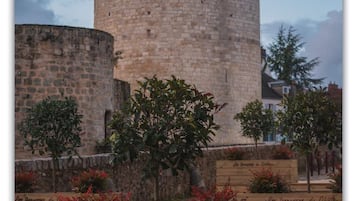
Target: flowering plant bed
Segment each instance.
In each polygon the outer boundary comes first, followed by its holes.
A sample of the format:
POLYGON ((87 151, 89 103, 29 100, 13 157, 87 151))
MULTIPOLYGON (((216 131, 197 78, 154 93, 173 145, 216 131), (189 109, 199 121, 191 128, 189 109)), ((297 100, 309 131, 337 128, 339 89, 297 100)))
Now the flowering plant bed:
POLYGON ((216 182, 217 186, 224 186, 228 182, 232 186, 249 186, 250 183, 253 177, 253 173, 252 172, 261 170, 262 168, 271 169, 273 173, 277 173, 288 183, 296 183, 298 180, 298 176, 297 161, 295 158, 290 160, 222 160, 216 161, 216 182))
POLYGON ((15 192, 20 193, 29 193, 33 192, 33 185, 35 184, 36 176, 33 172, 19 172, 15 174, 15 192))
POLYGON ((93 169, 89 169, 88 171, 84 171, 78 176, 73 177, 71 181, 73 186, 76 191, 76 192, 80 192, 85 193, 90 188, 93 193, 105 192, 106 188, 106 180, 108 179, 108 175, 105 171, 93 169))
MULTIPOLYGON (((280 200, 289 201, 312 201, 310 200, 319 201, 342 201, 342 193, 279 193, 275 194, 267 193, 269 194, 263 193, 237 193, 234 199, 238 201, 282 201, 280 200)), ((73 196, 77 197, 81 194, 71 193, 16 193, 15 196, 15 201, 55 201, 59 201, 58 198, 59 195, 67 197, 73 197, 73 196)), ((115 194, 124 195, 119 193, 112 193, 115 194)))
POLYGON ((268 193, 239 193, 235 196, 237 197, 237 201, 342 201, 342 194, 340 193, 278 193, 274 194, 268 193))
POLYGON ((102 193, 98 194, 86 193, 74 193, 64 192, 61 192, 57 193, 16 193, 15 196, 15 201, 130 201, 130 197, 131 197, 130 193, 120 193, 116 192, 112 193, 102 193))

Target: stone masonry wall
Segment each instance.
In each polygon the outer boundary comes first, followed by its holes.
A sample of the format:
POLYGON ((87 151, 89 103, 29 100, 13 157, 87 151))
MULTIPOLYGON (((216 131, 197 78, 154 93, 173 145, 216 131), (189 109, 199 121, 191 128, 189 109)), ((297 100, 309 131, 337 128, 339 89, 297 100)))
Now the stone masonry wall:
POLYGON ((69 27, 34 25, 16 25, 15 30, 15 127, 15 155, 16 159, 23 158, 33 157, 26 147, 23 146, 23 140, 18 131, 18 125, 24 117, 27 108, 49 96, 56 97, 67 96, 74 97, 79 106, 79 111, 83 116, 81 137, 83 143, 79 153, 86 154, 94 153, 94 148, 96 141, 104 138, 104 132, 105 112, 114 110, 113 105, 117 97, 113 97, 113 37, 109 34, 98 30, 69 27))
POLYGON ((136 81, 156 74, 160 78, 168 78, 172 75, 185 80, 189 83, 196 85, 199 90, 210 92, 215 95, 217 103, 229 103, 215 118, 222 127, 211 145, 226 145, 248 143, 253 141, 242 136, 239 123, 233 120, 234 115, 247 103, 256 99, 261 99, 260 46, 259 0, 164 0, 143 1, 139 0, 95 0, 95 14, 94 27, 112 34, 115 38, 114 47, 114 53, 118 58, 114 72, 114 77, 129 82, 133 91, 137 86, 136 81))
MULTIPOLYGON (((133 201, 151 200, 153 190, 153 183, 150 181, 141 181, 141 170, 144 165, 140 159, 132 163, 126 163, 113 167, 110 162, 111 157, 107 154, 100 154, 91 156, 82 156, 82 159, 76 158, 70 161, 67 157, 60 160, 60 169, 57 173, 59 180, 57 183, 59 192, 67 192, 71 191, 70 179, 74 176, 78 176, 82 171, 91 168, 103 170, 107 171, 114 184, 113 191, 127 192, 131 192, 133 196, 133 201)), ((51 192, 51 176, 52 164, 50 158, 44 158, 40 159, 23 159, 15 161, 15 172, 32 171, 38 175, 35 189, 36 192, 51 192)), ((199 168, 207 187, 211 187, 215 186, 216 165, 215 164, 216 160, 227 159, 227 149, 214 149, 204 151, 204 157, 197 159, 196 163, 199 168)), ((160 182, 160 190, 163 197, 168 198, 177 195, 187 194, 190 190, 189 177, 187 173, 181 173, 178 177, 170 176, 168 172, 163 172, 160 182)), ((267 159, 271 158, 273 152, 274 146, 258 146, 259 159, 267 159)), ((246 152, 245 159, 255 159, 255 146, 247 146, 240 148, 246 152)))

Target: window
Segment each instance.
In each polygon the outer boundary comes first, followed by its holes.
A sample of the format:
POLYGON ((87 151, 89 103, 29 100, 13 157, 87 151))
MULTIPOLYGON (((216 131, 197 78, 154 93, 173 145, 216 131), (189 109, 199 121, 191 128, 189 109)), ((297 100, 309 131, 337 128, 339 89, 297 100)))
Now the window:
POLYGON ((282 87, 283 93, 284 94, 289 94, 290 90, 290 87, 288 86, 284 86, 282 87))
POLYGON ((110 120, 112 115, 110 110, 106 110, 105 112, 104 119, 104 135, 105 139, 109 138, 111 133, 110 134, 110 129, 108 128, 108 124, 110 120))
POLYGON ((276 111, 276 105, 274 104, 264 104, 264 108, 267 109, 269 109, 273 111, 276 111))

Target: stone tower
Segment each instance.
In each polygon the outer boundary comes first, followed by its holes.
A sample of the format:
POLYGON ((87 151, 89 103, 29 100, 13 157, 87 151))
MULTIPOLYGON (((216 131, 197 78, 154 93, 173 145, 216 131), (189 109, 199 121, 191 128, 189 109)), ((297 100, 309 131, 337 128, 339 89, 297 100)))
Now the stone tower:
POLYGON ((251 141, 241 136, 241 130, 238 122, 234 121, 233 117, 247 102, 257 99, 261 99, 260 44, 259 0, 152 0, 148 1, 140 0, 95 0, 95 16, 94 25, 95 29, 106 31, 114 36, 114 53, 118 58, 114 73, 115 78, 129 82, 132 90, 137 87, 136 81, 156 74, 159 78, 168 78, 173 75, 195 85, 200 90, 214 93, 217 102, 229 104, 216 117, 217 123, 221 125, 221 129, 217 134, 212 145, 222 145, 246 143, 251 141))
MULTIPOLYGON (((115 94, 118 81, 113 79, 113 65, 112 61, 113 47, 113 37, 109 34, 98 30, 59 26, 35 25, 15 25, 15 117, 16 129, 23 119, 28 108, 49 96, 56 98, 63 96, 74 97, 78 105, 79 113, 83 115, 82 122, 82 131, 81 136, 82 146, 79 150, 81 154, 90 154, 94 153, 96 141, 103 139, 105 136, 105 119, 108 114, 115 109, 115 105, 118 105, 115 94)), ((15 134, 15 143, 16 159, 32 157, 31 152, 27 148, 23 146, 23 140, 17 128, 15 134)))

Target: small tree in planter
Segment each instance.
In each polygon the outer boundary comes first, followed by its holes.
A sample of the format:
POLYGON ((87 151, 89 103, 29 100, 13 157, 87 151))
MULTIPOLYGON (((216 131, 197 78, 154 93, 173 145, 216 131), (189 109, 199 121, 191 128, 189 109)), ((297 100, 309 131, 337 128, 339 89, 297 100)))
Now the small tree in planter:
POLYGON ((82 116, 78 114, 76 102, 72 99, 67 97, 63 100, 56 100, 49 97, 29 108, 25 118, 21 123, 19 129, 25 140, 25 144, 31 148, 33 154, 38 153, 41 155, 47 154, 52 158, 53 168, 52 173, 53 191, 56 192, 56 178, 55 173, 58 169, 58 159, 64 154, 71 156, 77 153, 76 148, 80 146, 80 138, 79 134, 81 130, 80 124, 82 116))
POLYGON ((155 190, 154 199, 159 201, 159 177, 161 169, 170 169, 175 176, 179 170, 188 170, 192 165, 192 161, 197 157, 203 156, 202 148, 207 146, 212 139, 211 137, 215 135, 214 131, 218 129, 218 125, 213 121, 213 115, 223 107, 214 103, 212 94, 199 92, 196 88, 173 76, 172 79, 163 81, 154 77, 150 79, 146 78, 144 82, 138 82, 140 87, 133 95, 130 102, 125 110, 121 113, 115 113, 110 125, 114 132, 112 139, 114 141, 112 149, 115 163, 128 160, 133 161, 141 152, 147 156, 143 170, 144 178, 154 178, 155 190))
POLYGON ((312 90, 305 93, 303 91, 295 95, 297 96, 284 97, 282 104, 284 110, 278 112, 278 120, 283 133, 291 142, 292 149, 304 155, 306 159, 306 170, 308 186, 308 192, 310 192, 310 170, 309 159, 313 153, 317 150, 320 145, 326 145, 330 148, 339 144, 341 137, 341 122, 335 105, 327 96, 326 92, 322 89, 312 91, 312 90))
POLYGON ((239 120, 242 127, 243 135, 244 136, 251 138, 253 138, 255 144, 256 156, 257 158, 258 156, 257 145, 259 139, 264 136, 263 135, 267 134, 272 131, 274 127, 274 123, 273 112, 269 109, 264 109, 263 106, 262 102, 258 100, 254 100, 256 101, 250 102, 242 109, 242 112, 236 114, 234 118, 234 119, 238 121, 239 120))

